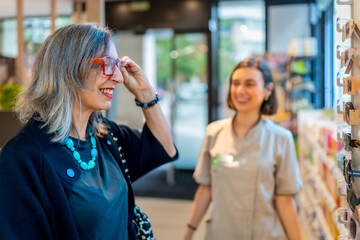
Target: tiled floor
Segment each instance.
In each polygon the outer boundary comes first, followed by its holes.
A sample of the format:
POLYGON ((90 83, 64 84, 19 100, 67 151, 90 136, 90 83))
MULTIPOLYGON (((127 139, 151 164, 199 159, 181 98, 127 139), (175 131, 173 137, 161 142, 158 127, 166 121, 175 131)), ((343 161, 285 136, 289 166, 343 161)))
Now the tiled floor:
MULTIPOLYGON (((179 240, 183 239, 184 231, 189 217, 191 212, 192 206, 192 201, 188 200, 165 199, 159 198, 154 198, 136 197, 136 204, 147 214, 150 219, 154 234, 157 240, 179 240)), ((204 240, 204 235, 205 229, 204 222, 201 222, 198 228, 193 237, 193 240, 204 240)))
MULTIPOLYGON (((182 240, 187 221, 190 215, 192 207, 192 200, 184 200, 170 199, 156 198, 136 197, 136 204, 147 214, 150 219, 152 226, 154 234, 157 240, 182 240)), ((207 217, 206 215, 203 220, 198 227, 198 229, 193 236, 193 240, 204 240, 205 229, 205 225, 204 221, 207 217)), ((307 240, 304 234, 303 229, 301 225, 302 239, 307 240)))

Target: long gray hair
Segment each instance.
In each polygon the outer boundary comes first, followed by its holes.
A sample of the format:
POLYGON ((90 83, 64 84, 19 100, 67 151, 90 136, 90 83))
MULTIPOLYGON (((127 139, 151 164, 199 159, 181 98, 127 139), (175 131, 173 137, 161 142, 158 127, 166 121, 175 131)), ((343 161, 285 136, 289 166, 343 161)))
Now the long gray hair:
MULTIPOLYGON (((21 121, 25 123, 32 118, 44 122, 43 127, 47 127, 48 133, 53 135, 51 141, 56 142, 63 142, 69 135, 72 125, 72 110, 74 101, 79 99, 79 91, 86 91, 87 87, 86 79, 91 69, 94 65, 88 63, 90 58, 94 58, 97 54, 106 53, 108 49, 111 33, 107 28, 102 28, 93 23, 86 23, 84 24, 74 24, 59 29, 49 36, 42 45, 39 51, 34 65, 32 78, 21 93, 17 102, 17 110, 21 121)), ((99 112, 91 113, 90 120, 95 131, 98 125, 99 119, 99 112)))

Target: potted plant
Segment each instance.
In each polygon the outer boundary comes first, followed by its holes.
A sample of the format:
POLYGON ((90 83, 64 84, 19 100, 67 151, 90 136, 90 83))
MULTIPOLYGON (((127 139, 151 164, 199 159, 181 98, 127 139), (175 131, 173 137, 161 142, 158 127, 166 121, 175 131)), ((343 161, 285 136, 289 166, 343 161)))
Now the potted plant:
POLYGON ((16 115, 14 111, 15 103, 17 97, 23 86, 19 84, 15 84, 11 83, 12 84, 6 84, 0 87, 0 133, 1 131, 0 138, 0 148, 11 138, 19 131, 22 126, 16 115))
POLYGON ((17 96, 22 89, 24 87, 20 84, 9 83, 11 84, 6 84, 0 87, 0 109, 5 110, 13 110, 15 106, 15 103, 17 96))

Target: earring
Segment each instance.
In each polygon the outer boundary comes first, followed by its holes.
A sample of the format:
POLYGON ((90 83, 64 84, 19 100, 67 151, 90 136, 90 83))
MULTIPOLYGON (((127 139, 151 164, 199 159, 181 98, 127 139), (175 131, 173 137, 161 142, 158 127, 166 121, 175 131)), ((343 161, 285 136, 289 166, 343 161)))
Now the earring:
POLYGON ((264 101, 268 101, 269 99, 269 95, 266 95, 264 99, 264 101))

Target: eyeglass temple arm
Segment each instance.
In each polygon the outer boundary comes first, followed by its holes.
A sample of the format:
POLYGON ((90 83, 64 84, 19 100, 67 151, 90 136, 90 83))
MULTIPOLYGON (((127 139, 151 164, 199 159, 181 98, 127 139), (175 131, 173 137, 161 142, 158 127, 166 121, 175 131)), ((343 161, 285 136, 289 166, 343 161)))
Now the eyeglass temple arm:
POLYGON ((360 64, 355 58, 351 58, 349 61, 349 62, 345 70, 345 73, 348 74, 349 74, 354 64, 355 64, 358 69, 360 69, 360 64))
POLYGON ((359 173, 360 175, 360 171, 356 170, 349 170, 349 174, 350 172, 349 176, 351 176, 360 177, 359 173))
POLYGON ((101 63, 105 61, 101 58, 96 58, 89 60, 94 63, 101 63))
POLYGON ((339 0, 335 1, 337 2, 337 5, 349 5, 353 4, 353 0, 343 1, 339 0))
POLYGON ((354 23, 354 29, 356 33, 358 38, 360 38, 360 33, 359 24, 360 22, 355 20, 354 23))

